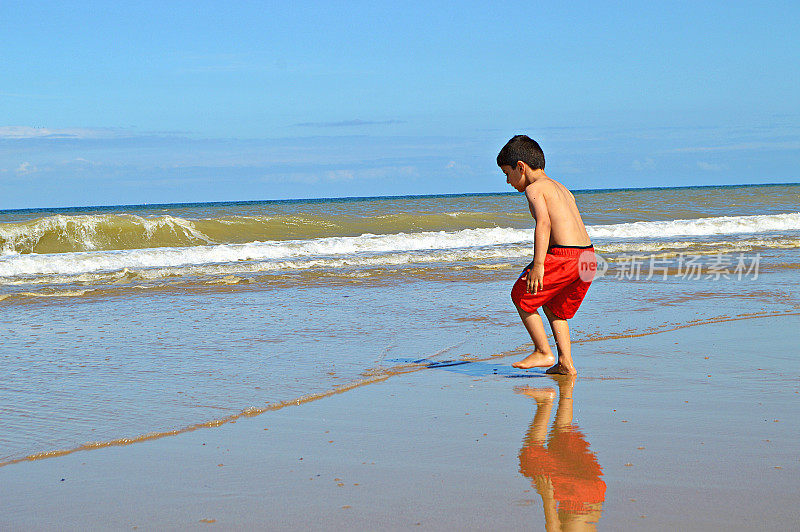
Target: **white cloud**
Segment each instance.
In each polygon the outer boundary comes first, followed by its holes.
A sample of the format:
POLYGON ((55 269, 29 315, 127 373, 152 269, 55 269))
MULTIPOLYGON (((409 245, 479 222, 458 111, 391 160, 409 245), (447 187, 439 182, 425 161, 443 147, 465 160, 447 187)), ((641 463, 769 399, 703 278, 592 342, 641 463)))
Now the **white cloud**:
POLYGON ((719 171, 725 169, 724 165, 714 163, 710 163, 702 161, 697 161, 697 165, 701 170, 710 171, 719 171))
POLYGON ((0 139, 19 139, 52 138, 87 139, 110 138, 128 137, 132 135, 129 130, 112 128, 53 128, 21 126, 0 126, 0 139))
POLYGON ((566 160, 558 165, 558 169, 561 173, 568 174, 580 174, 584 172, 583 167, 575 162, 570 160, 566 160))
POLYGON ((295 172, 278 175, 265 175, 259 180, 263 182, 282 183, 293 183, 310 184, 322 182, 347 182, 363 180, 392 181, 413 179, 419 176, 419 169, 415 166, 392 166, 369 168, 337 169, 319 173, 295 172))
POLYGON ((414 166, 387 166, 385 167, 355 169, 340 169, 327 172, 325 176, 325 181, 345 181, 374 179, 385 180, 391 180, 397 178, 406 178, 418 176, 418 169, 414 166))
POLYGON ((463 173, 471 171, 471 167, 468 165, 461 162, 458 162, 454 160, 450 160, 445 166, 445 170, 450 170, 455 172, 463 174, 463 173))
POLYGON ((27 161, 22 163, 16 168, 15 172, 19 175, 26 175, 31 174, 37 171, 37 168, 27 161))
POLYGON ((326 176, 326 180, 333 181, 352 181, 355 177, 353 171, 349 170, 335 170, 327 172, 326 176))
POLYGON ((329 122, 307 122, 294 124, 294 126, 303 127, 344 127, 359 126, 382 125, 389 125, 404 124, 405 121, 395 119, 375 121, 376 120, 370 120, 353 119, 348 120, 329 122))
POLYGON ((94 167, 103 166, 103 163, 86 159, 82 157, 78 157, 68 161, 63 161, 65 165, 76 167, 94 167))
POLYGON ((642 161, 637 159, 632 162, 632 168, 637 171, 650 170, 655 168, 655 161, 651 158, 646 158, 642 161))
POLYGON ((671 153, 675 152, 682 153, 696 153, 709 152, 732 151, 765 150, 796 150, 800 149, 800 142, 792 141, 782 141, 778 142, 754 142, 723 146, 705 146, 670 149, 667 153, 671 153))

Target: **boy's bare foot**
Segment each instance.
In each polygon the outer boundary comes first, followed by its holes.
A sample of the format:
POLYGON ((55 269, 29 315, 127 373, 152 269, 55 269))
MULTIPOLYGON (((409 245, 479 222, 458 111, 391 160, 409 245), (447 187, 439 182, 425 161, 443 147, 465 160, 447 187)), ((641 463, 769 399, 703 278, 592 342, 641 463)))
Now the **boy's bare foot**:
POLYGON ((535 351, 520 361, 513 363, 512 367, 523 369, 529 369, 535 367, 546 367, 550 366, 556 361, 555 357, 552 353, 546 354, 540 351, 535 351))
POLYGON ((528 396, 539 402, 545 402, 552 401, 556 395, 556 391, 552 388, 536 388, 528 386, 519 386, 514 388, 514 392, 528 396))
POLYGON ((567 366, 559 362, 554 365, 545 371, 546 374, 565 375, 577 375, 577 372, 574 366, 567 366))

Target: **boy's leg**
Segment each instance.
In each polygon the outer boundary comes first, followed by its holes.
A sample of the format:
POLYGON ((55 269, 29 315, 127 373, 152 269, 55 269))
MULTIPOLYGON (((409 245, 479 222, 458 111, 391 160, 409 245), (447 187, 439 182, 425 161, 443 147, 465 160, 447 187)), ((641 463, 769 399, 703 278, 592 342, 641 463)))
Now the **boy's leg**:
POLYGON ((526 395, 534 399, 537 405, 535 416, 523 441, 525 446, 536 445, 544 446, 546 442, 548 430, 547 424, 551 414, 555 392, 552 388, 535 388, 527 386, 514 387, 515 392, 526 395))
POLYGON ((517 304, 517 309, 524 325, 529 333, 535 347, 535 351, 530 355, 518 362, 512 364, 513 368, 528 369, 534 367, 549 367, 555 363, 556 359, 550 348, 547 337, 541 317, 538 312, 529 313, 523 310, 517 304))
POLYGON ((552 374, 558 374, 573 375, 577 374, 573 362, 571 355, 571 343, 568 323, 567 320, 558 317, 547 307, 543 305, 543 309, 547 317, 554 335, 556 343, 558 355, 558 359, 556 363, 545 372, 552 374))
POLYGON ((573 392, 576 376, 573 375, 554 377, 558 385, 559 391, 559 400, 553 425, 553 431, 568 431, 573 430, 572 422, 573 420, 573 392))

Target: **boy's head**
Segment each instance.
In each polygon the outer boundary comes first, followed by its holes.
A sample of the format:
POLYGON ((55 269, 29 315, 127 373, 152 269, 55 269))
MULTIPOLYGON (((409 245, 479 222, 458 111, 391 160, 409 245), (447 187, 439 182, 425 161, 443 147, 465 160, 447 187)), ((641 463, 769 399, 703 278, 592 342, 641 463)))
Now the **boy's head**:
POLYGON ((498 167, 507 166, 514 168, 517 166, 518 161, 522 161, 533 170, 539 169, 544 170, 545 166, 545 160, 543 152, 538 143, 526 135, 516 135, 507 142, 505 146, 501 149, 497 157, 497 163, 498 167))

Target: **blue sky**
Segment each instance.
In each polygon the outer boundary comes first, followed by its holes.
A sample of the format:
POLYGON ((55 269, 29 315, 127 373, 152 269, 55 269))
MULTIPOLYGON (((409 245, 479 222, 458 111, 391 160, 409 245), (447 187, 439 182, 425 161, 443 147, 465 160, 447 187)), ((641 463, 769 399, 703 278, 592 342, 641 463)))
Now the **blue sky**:
POLYGON ((548 174, 573 188, 593 188, 800 181, 800 44, 794 26, 800 15, 798 2, 772 2, 765 6, 741 2, 568 3, 504 2, 310 2, 275 6, 268 2, 4 2, 0 11, 0 208, 110 204, 271 199, 365 195, 509 191, 493 162, 497 151, 510 136, 523 131, 540 141, 546 153, 548 174))

